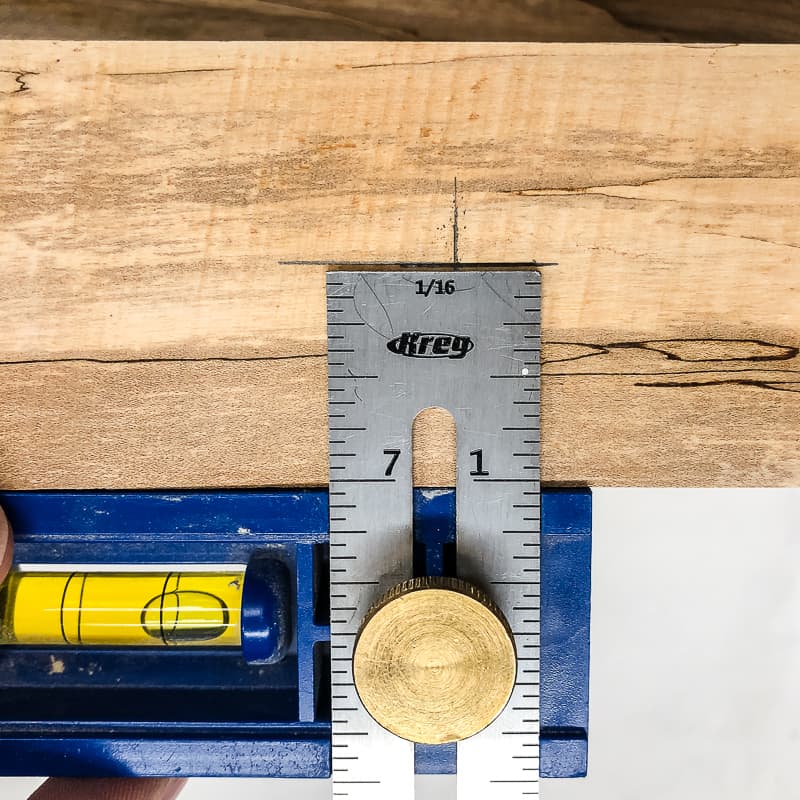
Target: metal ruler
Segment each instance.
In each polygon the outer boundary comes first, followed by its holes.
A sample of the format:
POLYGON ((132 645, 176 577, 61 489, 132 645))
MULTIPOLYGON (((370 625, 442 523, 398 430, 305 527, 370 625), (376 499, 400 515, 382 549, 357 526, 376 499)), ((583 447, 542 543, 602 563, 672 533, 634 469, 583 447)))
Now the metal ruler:
POLYGON ((414 745, 382 729, 361 705, 352 678, 353 643, 369 606, 394 585, 412 577, 412 422, 420 410, 436 405, 452 413, 457 427, 457 576, 484 589, 504 613, 514 634, 518 663, 516 684, 510 702, 491 726, 457 745, 458 800, 537 797, 539 754, 540 472, 540 275, 530 271, 413 272, 330 272, 327 281, 330 458, 331 668, 333 796, 403 800, 414 797, 414 745))

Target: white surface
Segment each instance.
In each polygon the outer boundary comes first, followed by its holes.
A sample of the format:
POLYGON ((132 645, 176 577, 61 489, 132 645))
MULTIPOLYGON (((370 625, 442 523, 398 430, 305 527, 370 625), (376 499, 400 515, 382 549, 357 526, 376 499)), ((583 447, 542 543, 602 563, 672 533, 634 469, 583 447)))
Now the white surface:
MULTIPOLYGON (((800 797, 800 490, 616 490, 594 491, 594 524, 591 694, 589 779, 542 782, 544 800, 785 800, 800 797)), ((192 780, 180 800, 208 800, 226 795, 232 800, 329 800, 329 787, 326 781, 227 780, 192 780)), ((430 778, 418 781, 418 800, 444 800, 455 795, 452 778, 430 778)), ((37 783, 28 779, 0 779, 2 800, 23 800, 37 783)))

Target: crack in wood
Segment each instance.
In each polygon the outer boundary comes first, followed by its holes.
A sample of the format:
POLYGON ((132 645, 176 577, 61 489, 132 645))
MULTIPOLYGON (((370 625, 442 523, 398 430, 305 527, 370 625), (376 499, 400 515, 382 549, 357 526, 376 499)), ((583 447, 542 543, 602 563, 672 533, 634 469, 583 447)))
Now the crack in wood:
POLYGON ((346 64, 336 65, 341 69, 353 69, 351 70, 403 67, 407 66, 411 67, 424 66, 485 60, 518 59, 524 59, 535 58, 539 59, 553 57, 548 53, 494 53, 496 54, 474 55, 419 61, 385 62, 362 64, 346 64))
POLYGON ((718 232, 703 231, 701 235, 716 236, 738 239, 749 240, 768 244, 780 247, 785 247, 797 249, 800 249, 800 244, 785 242, 781 242, 767 238, 750 235, 740 234, 729 234, 718 232))
MULTIPOLYGON (((640 188, 667 182, 695 180, 699 181, 758 180, 775 180, 779 181, 797 179, 800 174, 764 175, 749 173, 742 173, 734 175, 700 174, 672 175, 638 181, 626 181, 607 184, 587 185, 571 187, 567 186, 555 187, 527 187, 511 189, 499 189, 497 193, 526 197, 569 196, 604 196, 604 189, 627 188, 640 188)), ((613 198, 636 200, 647 200, 651 198, 630 197, 622 195, 607 194, 613 198)), ((668 199, 659 198, 660 202, 668 199)))
MULTIPOLYGON (((712 380, 637 381, 634 386, 646 388, 692 388, 728 385, 737 385, 795 393, 799 390, 784 388, 797 382, 767 378, 776 374, 800 375, 800 369, 787 369, 761 365, 790 361, 800 356, 800 348, 756 339, 696 338, 610 342, 602 344, 586 342, 544 342, 545 351, 565 347, 568 354, 556 358, 542 359, 542 377, 552 379, 619 378, 693 376, 708 374, 719 376, 750 373, 751 377, 718 377, 712 380), (622 351, 655 353, 668 361, 711 367, 706 369, 666 370, 647 371, 624 369, 586 372, 576 371, 554 371, 547 366, 613 355, 622 351), (752 373, 764 373, 756 378, 752 373)), ((136 364, 241 363, 326 358, 325 352, 276 356, 159 357, 128 359, 110 359, 78 357, 8 360, 0 361, 0 367, 46 364, 132 365, 136 364)))
POLYGON ((12 366, 45 364, 82 363, 104 365, 139 364, 184 363, 227 362, 235 363, 242 362, 263 362, 302 359, 323 359, 327 357, 327 353, 302 354, 277 356, 252 356, 232 357, 220 356, 198 357, 160 357, 125 359, 105 359, 89 357, 74 357, 10 360, 0 360, 0 366, 12 366))
POLYGON ((769 390, 794 393, 800 393, 800 381, 771 381, 740 378, 742 379, 726 379, 707 381, 681 381, 637 382, 633 385, 638 387, 655 388, 699 388, 731 385, 751 387, 769 390), (787 385, 797 385, 798 388, 786 388, 787 385))
POLYGON ((101 73, 108 77, 122 78, 133 77, 151 77, 186 74, 228 72, 232 72, 236 70, 232 68, 219 67, 221 68, 204 68, 182 69, 147 71, 123 72, 101 73))
POLYGON ((17 94, 30 91, 32 87, 27 83, 26 78, 33 75, 39 75, 39 73, 31 70, 18 70, 0 69, 0 73, 12 75, 14 76, 14 81, 18 84, 18 88, 11 92, 5 92, 2 94, 17 94))
POLYGON ((636 349, 645 350, 663 355, 667 360, 696 363, 785 361, 795 359, 800 353, 800 348, 756 339, 718 338, 675 338, 632 341, 624 341, 601 344, 586 342, 568 342, 562 341, 546 342, 545 347, 562 346, 568 348, 586 348, 590 352, 581 352, 561 358, 550 358, 542 361, 542 365, 575 361, 611 354, 614 349, 636 349), (716 352, 695 352, 704 348, 716 349, 716 352), (758 349, 768 351, 758 353, 758 349), (752 352, 753 348, 757 348, 756 352, 752 352))

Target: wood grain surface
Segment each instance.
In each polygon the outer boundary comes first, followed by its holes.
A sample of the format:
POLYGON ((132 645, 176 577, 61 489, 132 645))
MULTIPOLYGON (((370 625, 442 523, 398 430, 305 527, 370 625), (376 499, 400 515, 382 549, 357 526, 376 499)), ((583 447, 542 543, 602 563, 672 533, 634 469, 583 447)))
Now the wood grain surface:
POLYGON ((680 0, 476 0, 459 3, 439 0, 297 0, 290 2, 266 2, 259 0, 0 0, 0 30, 6 38, 47 39, 297 40, 503 41, 638 42, 796 42, 800 37, 800 5, 794 0, 706 0, 702 3, 680 0))
MULTIPOLYGON (((302 44, 0 42, 0 485, 6 488, 264 486, 317 486, 327 482, 324 273, 330 262, 458 262, 543 262, 543 477, 548 482, 600 485, 797 485, 800 480, 800 214, 800 46, 302 44)), ((442 484, 435 453, 419 461, 435 465, 419 481, 442 484)))

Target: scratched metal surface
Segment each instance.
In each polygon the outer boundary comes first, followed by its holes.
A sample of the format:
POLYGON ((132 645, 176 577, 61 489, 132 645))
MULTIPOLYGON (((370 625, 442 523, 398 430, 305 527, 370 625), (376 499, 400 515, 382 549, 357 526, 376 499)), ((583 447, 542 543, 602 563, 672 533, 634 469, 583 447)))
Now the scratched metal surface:
POLYGON ((526 797, 538 794, 539 730, 540 486, 539 446, 541 301, 539 274, 531 271, 418 273, 332 272, 327 276, 329 388, 333 796, 374 797, 377 790, 387 800, 413 797, 413 745, 378 727, 360 703, 352 678, 352 649, 361 621, 370 605, 388 588, 412 576, 412 427, 415 416, 426 407, 439 406, 453 414, 457 429, 457 547, 459 576, 484 588, 502 609, 514 633, 518 659, 517 682, 509 705, 487 729, 458 745, 458 792, 461 800, 526 797))

